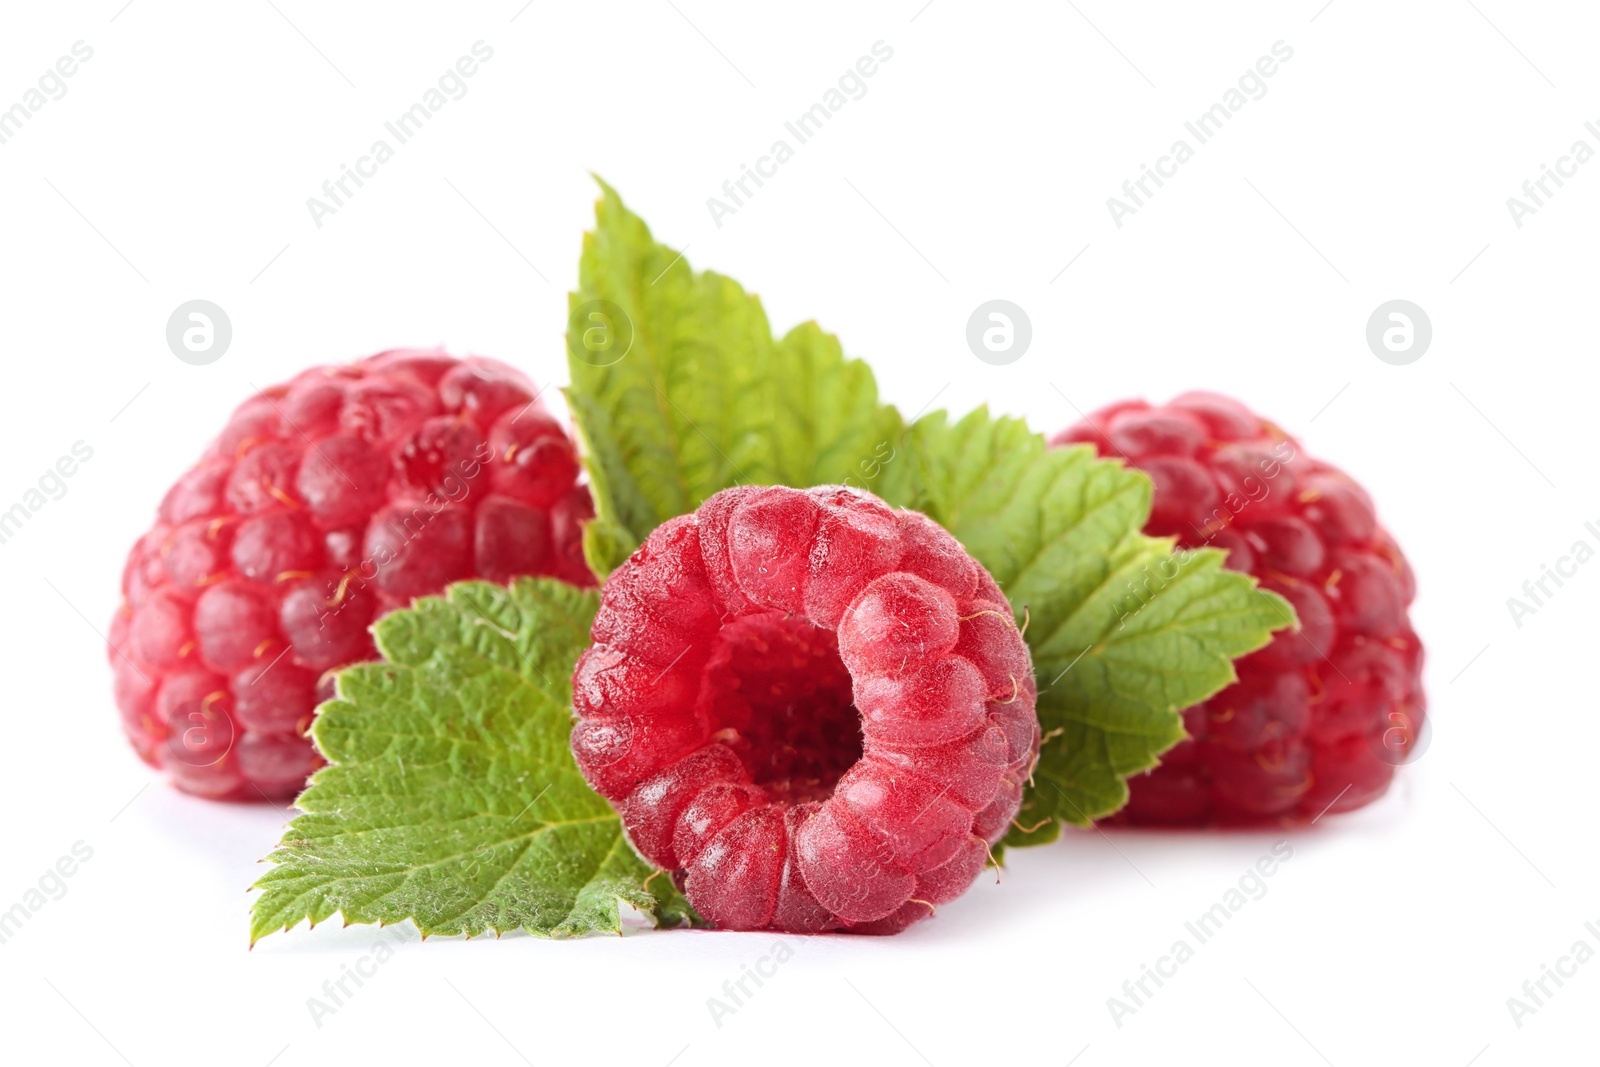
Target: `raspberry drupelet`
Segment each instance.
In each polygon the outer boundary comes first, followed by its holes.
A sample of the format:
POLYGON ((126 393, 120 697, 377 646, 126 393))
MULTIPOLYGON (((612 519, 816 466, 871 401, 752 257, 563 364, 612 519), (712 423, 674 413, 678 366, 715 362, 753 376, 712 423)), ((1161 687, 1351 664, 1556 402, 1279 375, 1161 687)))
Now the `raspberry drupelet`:
POLYGON ((1377 524, 1371 498, 1348 475, 1305 454, 1293 439, 1231 398, 1196 391, 1157 408, 1139 400, 1111 405, 1054 437, 1052 445, 1085 444, 1148 473, 1155 486, 1147 534, 1176 537, 1181 548, 1209 546, 1228 550, 1227 567, 1250 574, 1294 605, 1300 626, 1279 631, 1268 646, 1236 662, 1238 682, 1183 713, 1189 738, 1171 750, 1155 770, 1129 780, 1131 798, 1115 822, 1168 825, 1294 823, 1365 806, 1385 793, 1398 765, 1414 754, 1426 712, 1421 680, 1423 650, 1407 614, 1416 589, 1412 570, 1393 539, 1377 524))
POLYGON ((401 349, 342 366, 313 368, 242 403, 204 457, 166 493, 155 526, 135 544, 127 562, 109 650, 122 726, 139 755, 185 791, 213 798, 254 799, 293 796, 319 761, 305 733, 317 703, 330 696, 333 669, 377 656, 368 627, 383 614, 459 579, 551 575, 584 586, 595 584, 581 556, 580 524, 594 513, 572 442, 519 371, 491 360, 401 349))
POLYGON ((573 752, 588 782, 614 803, 637 850, 672 875, 701 915, 724 929, 895 934, 969 888, 1015 815, 1040 745, 1031 662, 1009 605, 989 574, 946 532, 920 513, 893 510, 872 495, 834 486, 813 489, 739 487, 715 494, 694 513, 663 523, 605 584, 589 647, 575 670, 573 752))

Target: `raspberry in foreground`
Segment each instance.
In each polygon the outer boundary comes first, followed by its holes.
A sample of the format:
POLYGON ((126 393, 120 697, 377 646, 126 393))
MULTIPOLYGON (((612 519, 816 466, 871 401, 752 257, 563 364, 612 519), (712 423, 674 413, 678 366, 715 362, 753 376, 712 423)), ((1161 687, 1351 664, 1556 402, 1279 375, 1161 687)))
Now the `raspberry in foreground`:
POLYGON ((896 933, 967 890, 1016 813, 1040 745, 1031 662, 1007 602, 991 578, 950 535, 920 513, 892 510, 876 497, 841 487, 810 489, 740 487, 715 494, 694 513, 662 524, 605 584, 589 647, 575 670, 573 752, 589 784, 614 803, 637 850, 673 875, 701 916, 726 929, 896 933))
MULTIPOLYGON (((1347 475, 1303 453, 1294 440, 1232 399, 1208 393, 1188 393, 1159 408, 1138 400, 1112 405, 1054 437, 1052 445, 1087 444, 1146 472, 1155 484, 1148 534, 1175 537, 1183 548, 1210 546, 1228 550, 1227 567, 1250 574, 1294 604, 1300 627, 1279 632, 1267 647, 1236 662, 1239 681, 1183 714, 1189 738, 1171 750, 1156 769, 1130 780, 1131 800, 1114 821, 1138 824, 1301 822, 1366 805, 1385 793, 1398 765, 1412 755, 1423 723, 1422 648, 1406 613, 1416 591, 1413 573, 1393 539, 1377 524, 1369 495, 1347 475)), ((1133 611, 1146 582, 1159 588, 1161 576, 1144 576, 1133 592, 1133 611)))
POLYGON ((191 794, 232 799, 292 796, 320 762, 305 732, 317 704, 330 696, 333 669, 377 656, 368 627, 378 617, 459 579, 552 575, 580 585, 594 585, 581 552, 580 523, 594 514, 572 443, 523 375, 500 363, 421 351, 390 351, 347 366, 313 368, 242 403, 196 467, 180 478, 163 499, 155 526, 134 546, 123 573, 123 603, 109 638, 116 698, 124 730, 141 757, 191 794))

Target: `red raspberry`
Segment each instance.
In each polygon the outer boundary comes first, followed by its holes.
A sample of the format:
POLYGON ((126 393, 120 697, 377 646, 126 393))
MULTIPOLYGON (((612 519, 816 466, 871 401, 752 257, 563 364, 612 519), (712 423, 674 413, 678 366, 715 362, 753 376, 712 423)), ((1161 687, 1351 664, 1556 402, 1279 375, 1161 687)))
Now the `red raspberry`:
POLYGON ((588 649, 575 670, 573 751, 588 782, 614 803, 636 848, 675 877, 701 915, 724 928, 895 933, 965 891, 1014 817, 1037 754, 1036 691, 1028 652, 999 587, 950 535, 919 513, 892 510, 876 497, 840 487, 811 489, 740 487, 717 493, 696 512, 662 524, 604 586, 588 649))
POLYGON ((141 757, 188 792, 219 799, 292 796, 319 762, 305 731, 317 704, 331 695, 331 670, 376 655, 368 627, 375 618, 458 579, 547 574, 587 587, 595 583, 582 558, 579 526, 594 514, 571 441, 518 371, 488 359, 458 360, 433 352, 393 350, 347 366, 314 368, 243 403, 196 467, 180 478, 162 501, 156 525, 133 547, 123 575, 123 603, 110 637, 116 697, 125 731, 141 757))
MULTIPOLYGON (((1406 613, 1416 591, 1412 571, 1395 543, 1377 524, 1368 494, 1347 475, 1303 453, 1296 441, 1231 398, 1195 391, 1159 408, 1137 400, 1113 405, 1055 436, 1052 445, 1087 444, 1147 472, 1155 485, 1147 534, 1176 537, 1183 548, 1211 546, 1228 550, 1227 567, 1254 575, 1293 604, 1301 625, 1278 633, 1269 646, 1237 662, 1238 682, 1183 713, 1189 738, 1172 749, 1155 770, 1130 781, 1131 798, 1117 820, 1140 824, 1300 822, 1366 805, 1385 793, 1397 766, 1413 754, 1426 709, 1420 678, 1423 650, 1406 613)), ((1160 575, 1148 575, 1131 591, 1132 606, 1162 583, 1160 575)))

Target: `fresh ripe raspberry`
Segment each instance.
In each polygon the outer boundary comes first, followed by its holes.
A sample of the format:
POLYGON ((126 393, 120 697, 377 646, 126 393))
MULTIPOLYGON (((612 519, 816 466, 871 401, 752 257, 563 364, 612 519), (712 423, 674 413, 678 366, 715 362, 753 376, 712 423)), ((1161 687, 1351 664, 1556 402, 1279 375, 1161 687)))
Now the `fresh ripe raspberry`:
POLYGON ((459 579, 549 574, 586 587, 595 583, 582 558, 580 524, 594 514, 571 441, 519 371, 488 359, 457 360, 433 351, 390 351, 347 366, 313 368, 242 403, 196 467, 181 477, 163 499, 156 524, 132 549, 123 576, 124 603, 113 623, 109 649, 122 724, 139 755, 185 791, 217 799, 294 795, 319 761, 305 732, 317 704, 331 695, 332 669, 376 656, 368 627, 376 618, 459 579))
POLYGON ((992 579, 950 535, 920 513, 892 510, 872 495, 832 486, 808 490, 744 487, 718 492, 693 513, 664 523, 606 582, 588 648, 575 670, 573 751, 588 782, 614 803, 635 846, 649 860, 670 871, 700 914, 723 928, 895 933, 966 891, 1017 811, 1040 745, 1031 662, 1006 600, 992 579))
MULTIPOLYGON (((1252 574, 1295 606, 1299 629, 1280 631, 1266 648, 1237 661, 1238 682, 1183 713, 1189 738, 1170 751, 1156 769, 1130 781, 1131 799, 1117 820, 1139 824, 1298 822, 1367 805, 1385 792, 1397 766, 1413 753, 1426 710, 1420 675, 1424 652, 1406 614, 1415 593, 1414 575, 1396 544, 1376 522, 1369 495, 1344 473, 1305 454, 1283 431, 1230 398, 1194 391, 1158 408, 1138 400, 1110 406, 1054 437, 1052 445, 1087 444, 1146 472, 1155 484, 1148 534, 1177 537, 1180 546, 1226 548, 1228 568, 1252 574)), ((1159 574, 1139 580, 1131 606, 1162 584, 1159 574)))

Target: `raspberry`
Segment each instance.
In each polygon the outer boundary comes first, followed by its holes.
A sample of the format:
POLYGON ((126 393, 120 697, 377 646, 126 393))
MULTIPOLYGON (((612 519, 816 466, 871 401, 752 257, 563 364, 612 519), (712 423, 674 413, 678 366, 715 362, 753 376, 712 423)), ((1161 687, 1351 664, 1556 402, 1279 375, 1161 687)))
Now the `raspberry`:
POLYGON ((1297 442, 1232 399, 1195 391, 1157 408, 1140 401, 1114 404, 1052 438, 1052 445, 1088 444, 1150 474, 1155 490, 1147 534, 1175 537, 1185 549, 1210 545, 1228 550, 1227 567, 1252 575, 1294 604, 1299 629, 1280 631, 1267 647, 1237 661, 1238 682, 1183 713, 1189 738, 1171 750, 1156 769, 1130 781, 1130 801, 1115 821, 1137 824, 1300 822, 1366 805, 1385 793, 1397 766, 1413 755, 1426 708, 1421 683, 1423 650, 1406 613, 1416 591, 1412 571, 1395 543, 1377 524, 1368 494, 1344 473, 1303 453, 1297 442))
POLYGON ((573 751, 586 780, 615 805, 637 850, 672 875, 701 915, 725 929, 895 933, 966 891, 1015 815, 1040 745, 1031 662, 1007 602, 991 578, 950 535, 919 513, 892 510, 876 497, 837 486, 811 489, 740 487, 715 494, 694 513, 662 524, 604 586, 588 649, 575 669, 573 751))
POLYGON ((571 439, 536 399, 532 384, 510 367, 485 359, 459 360, 431 352, 393 350, 347 366, 314 368, 243 403, 196 467, 178 479, 161 504, 156 525, 133 547, 123 576, 124 603, 114 622, 110 640, 116 699, 125 731, 140 756, 186 791, 220 799, 292 796, 320 762, 305 732, 317 704, 331 695, 331 670, 376 656, 369 627, 377 617, 459 579, 549 574, 586 587, 594 584, 581 552, 581 523, 594 514, 571 439))

